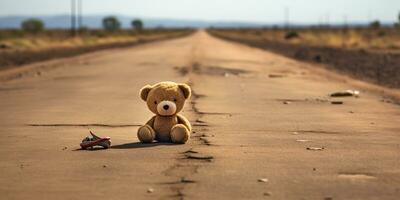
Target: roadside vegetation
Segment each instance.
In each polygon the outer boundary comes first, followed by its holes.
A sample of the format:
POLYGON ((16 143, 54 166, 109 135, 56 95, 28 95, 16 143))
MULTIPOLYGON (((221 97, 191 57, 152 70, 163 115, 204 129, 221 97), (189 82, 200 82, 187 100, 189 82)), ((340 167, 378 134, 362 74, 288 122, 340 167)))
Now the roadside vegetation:
POLYGON ((212 30, 213 33, 221 34, 232 37, 245 37, 248 39, 254 39, 258 40, 260 39, 292 44, 297 44, 315 46, 319 46, 352 49, 363 49, 369 51, 373 50, 376 51, 380 50, 395 52, 400 52, 400 28, 392 28, 388 27, 382 28, 362 27, 358 28, 342 27, 336 27, 332 28, 324 27, 310 27, 308 28, 294 28, 290 29, 280 28, 250 29, 224 29, 212 30))
POLYGON ((264 49, 293 58, 309 62, 323 64, 326 68, 350 75, 354 77, 382 85, 390 87, 400 88, 400 19, 399 15, 399 22, 395 23, 392 27, 382 27, 378 20, 370 23, 368 27, 350 27, 346 26, 338 27, 311 27, 289 28, 275 28, 243 29, 209 29, 208 32, 213 35, 220 38, 243 43, 252 46, 264 49))
POLYGON ((16 29, 0 30, 0 69, 26 64, 33 62, 45 60, 53 58, 71 56, 86 52, 115 47, 124 47, 146 42, 183 36, 192 33, 191 29, 165 29, 161 28, 155 29, 145 29, 143 22, 139 19, 132 20, 132 29, 121 29, 121 24, 116 17, 110 16, 104 18, 102 23, 103 29, 90 29, 83 27, 76 30, 58 29, 46 29, 45 25, 40 19, 30 19, 21 23, 21 29, 16 29))

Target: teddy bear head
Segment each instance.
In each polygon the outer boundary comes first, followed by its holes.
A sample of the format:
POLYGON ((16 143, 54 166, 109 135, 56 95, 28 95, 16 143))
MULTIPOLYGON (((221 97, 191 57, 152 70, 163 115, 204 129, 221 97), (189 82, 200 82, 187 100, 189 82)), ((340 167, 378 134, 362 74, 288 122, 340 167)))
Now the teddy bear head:
POLYGON ((187 84, 171 82, 161 82, 154 85, 147 85, 142 88, 140 92, 140 95, 143 100, 147 102, 147 105, 150 110, 157 115, 164 116, 171 116, 175 115, 182 110, 186 100, 190 97, 191 93, 191 89, 187 84))

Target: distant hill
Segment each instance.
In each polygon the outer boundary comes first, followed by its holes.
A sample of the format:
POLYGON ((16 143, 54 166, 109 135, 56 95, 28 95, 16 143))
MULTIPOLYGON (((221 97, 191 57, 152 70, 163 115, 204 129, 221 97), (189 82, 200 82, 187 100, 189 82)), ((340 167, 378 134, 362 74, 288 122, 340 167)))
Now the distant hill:
MULTIPOLYGON (((145 18, 141 18, 147 28, 164 27, 178 28, 187 27, 197 28, 216 27, 258 27, 263 26, 263 24, 257 23, 235 22, 213 22, 197 20, 187 20, 167 19, 145 18)), ((70 15, 55 15, 53 16, 34 16, 34 18, 40 19, 44 21, 46 28, 70 28, 70 15)), ((11 28, 19 28, 22 21, 33 17, 29 16, 0 16, 0 29, 11 28)), ((89 16, 83 16, 83 25, 90 28, 101 28, 102 24, 102 19, 106 16, 110 15, 91 15, 89 16)), ((136 17, 132 17, 121 15, 115 15, 121 22, 123 28, 130 28, 130 22, 136 17)))

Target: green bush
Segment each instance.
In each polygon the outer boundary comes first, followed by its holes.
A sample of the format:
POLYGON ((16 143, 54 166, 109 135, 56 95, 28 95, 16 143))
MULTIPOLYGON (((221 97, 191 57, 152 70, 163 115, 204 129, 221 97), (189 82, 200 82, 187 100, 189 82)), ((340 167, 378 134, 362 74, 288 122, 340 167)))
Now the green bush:
POLYGON ((103 26, 104 29, 108 31, 116 31, 120 29, 121 25, 121 24, 117 18, 113 16, 108 16, 110 17, 105 17, 102 22, 103 26))
POLYGON ((369 26, 370 26, 371 28, 378 29, 382 26, 381 25, 380 21, 376 20, 372 22, 371 22, 369 26))
POLYGON ((284 37, 286 40, 294 39, 295 38, 299 38, 300 37, 298 33, 295 31, 290 31, 286 33, 284 37))
POLYGON ((395 22, 394 25, 395 28, 400 28, 400 13, 399 11, 398 18, 398 22, 395 22))
POLYGON ((29 33, 38 33, 44 30, 44 24, 41 20, 31 18, 33 19, 29 19, 22 22, 21 25, 22 30, 29 33))
POLYGON ((131 24, 134 29, 138 31, 141 31, 142 30, 144 25, 143 24, 142 20, 138 19, 136 19, 132 21, 131 24))
POLYGON ((398 23, 400 23, 400 13, 399 11, 398 18, 398 23))

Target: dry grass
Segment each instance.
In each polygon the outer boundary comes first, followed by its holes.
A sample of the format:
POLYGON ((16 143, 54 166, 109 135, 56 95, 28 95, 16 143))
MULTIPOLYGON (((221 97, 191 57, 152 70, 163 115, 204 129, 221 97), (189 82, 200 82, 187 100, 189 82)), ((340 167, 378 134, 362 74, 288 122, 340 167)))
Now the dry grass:
POLYGON ((186 36, 194 31, 187 29, 155 29, 153 30, 146 30, 139 33, 132 31, 106 32, 93 30, 80 33, 79 36, 72 37, 69 31, 63 30, 56 30, 46 31, 39 34, 32 35, 23 33, 17 30, 6 30, 0 31, 0 70, 12 67, 55 58, 74 56, 80 54, 105 49, 127 47, 148 42, 186 36))
POLYGON ((110 44, 117 43, 130 42, 162 36, 169 34, 177 34, 185 30, 159 29, 155 29, 153 30, 146 30, 140 33, 128 30, 120 31, 112 33, 100 30, 89 30, 81 32, 78 36, 72 37, 70 31, 66 30, 50 30, 37 34, 28 34, 18 30, 0 30, 0 46, 4 47, 0 49, 0 51, 20 51, 31 50, 35 51, 58 48, 84 47, 88 46, 110 44))
POLYGON ((224 29, 223 30, 217 29, 209 30, 209 33, 220 38, 243 43, 252 46, 268 50, 292 58, 303 61, 321 64, 328 69, 347 74, 359 79, 361 79, 389 87, 400 88, 400 29, 349 29, 345 30, 335 29, 301 29, 286 31, 288 30, 270 29, 230 29, 232 30, 224 29), (288 32, 292 36, 290 38, 288 32))
POLYGON ((378 50, 393 51, 400 52, 400 29, 388 28, 373 29, 367 28, 338 28, 332 29, 320 28, 322 29, 314 28, 300 28, 298 29, 289 30, 281 29, 233 29, 217 30, 220 32, 224 32, 224 34, 228 34, 245 36, 247 38, 254 38, 294 44, 302 44, 316 46, 330 47, 352 49, 378 50), (289 39, 284 37, 290 32, 294 32, 298 34, 298 37, 293 37, 289 39))

